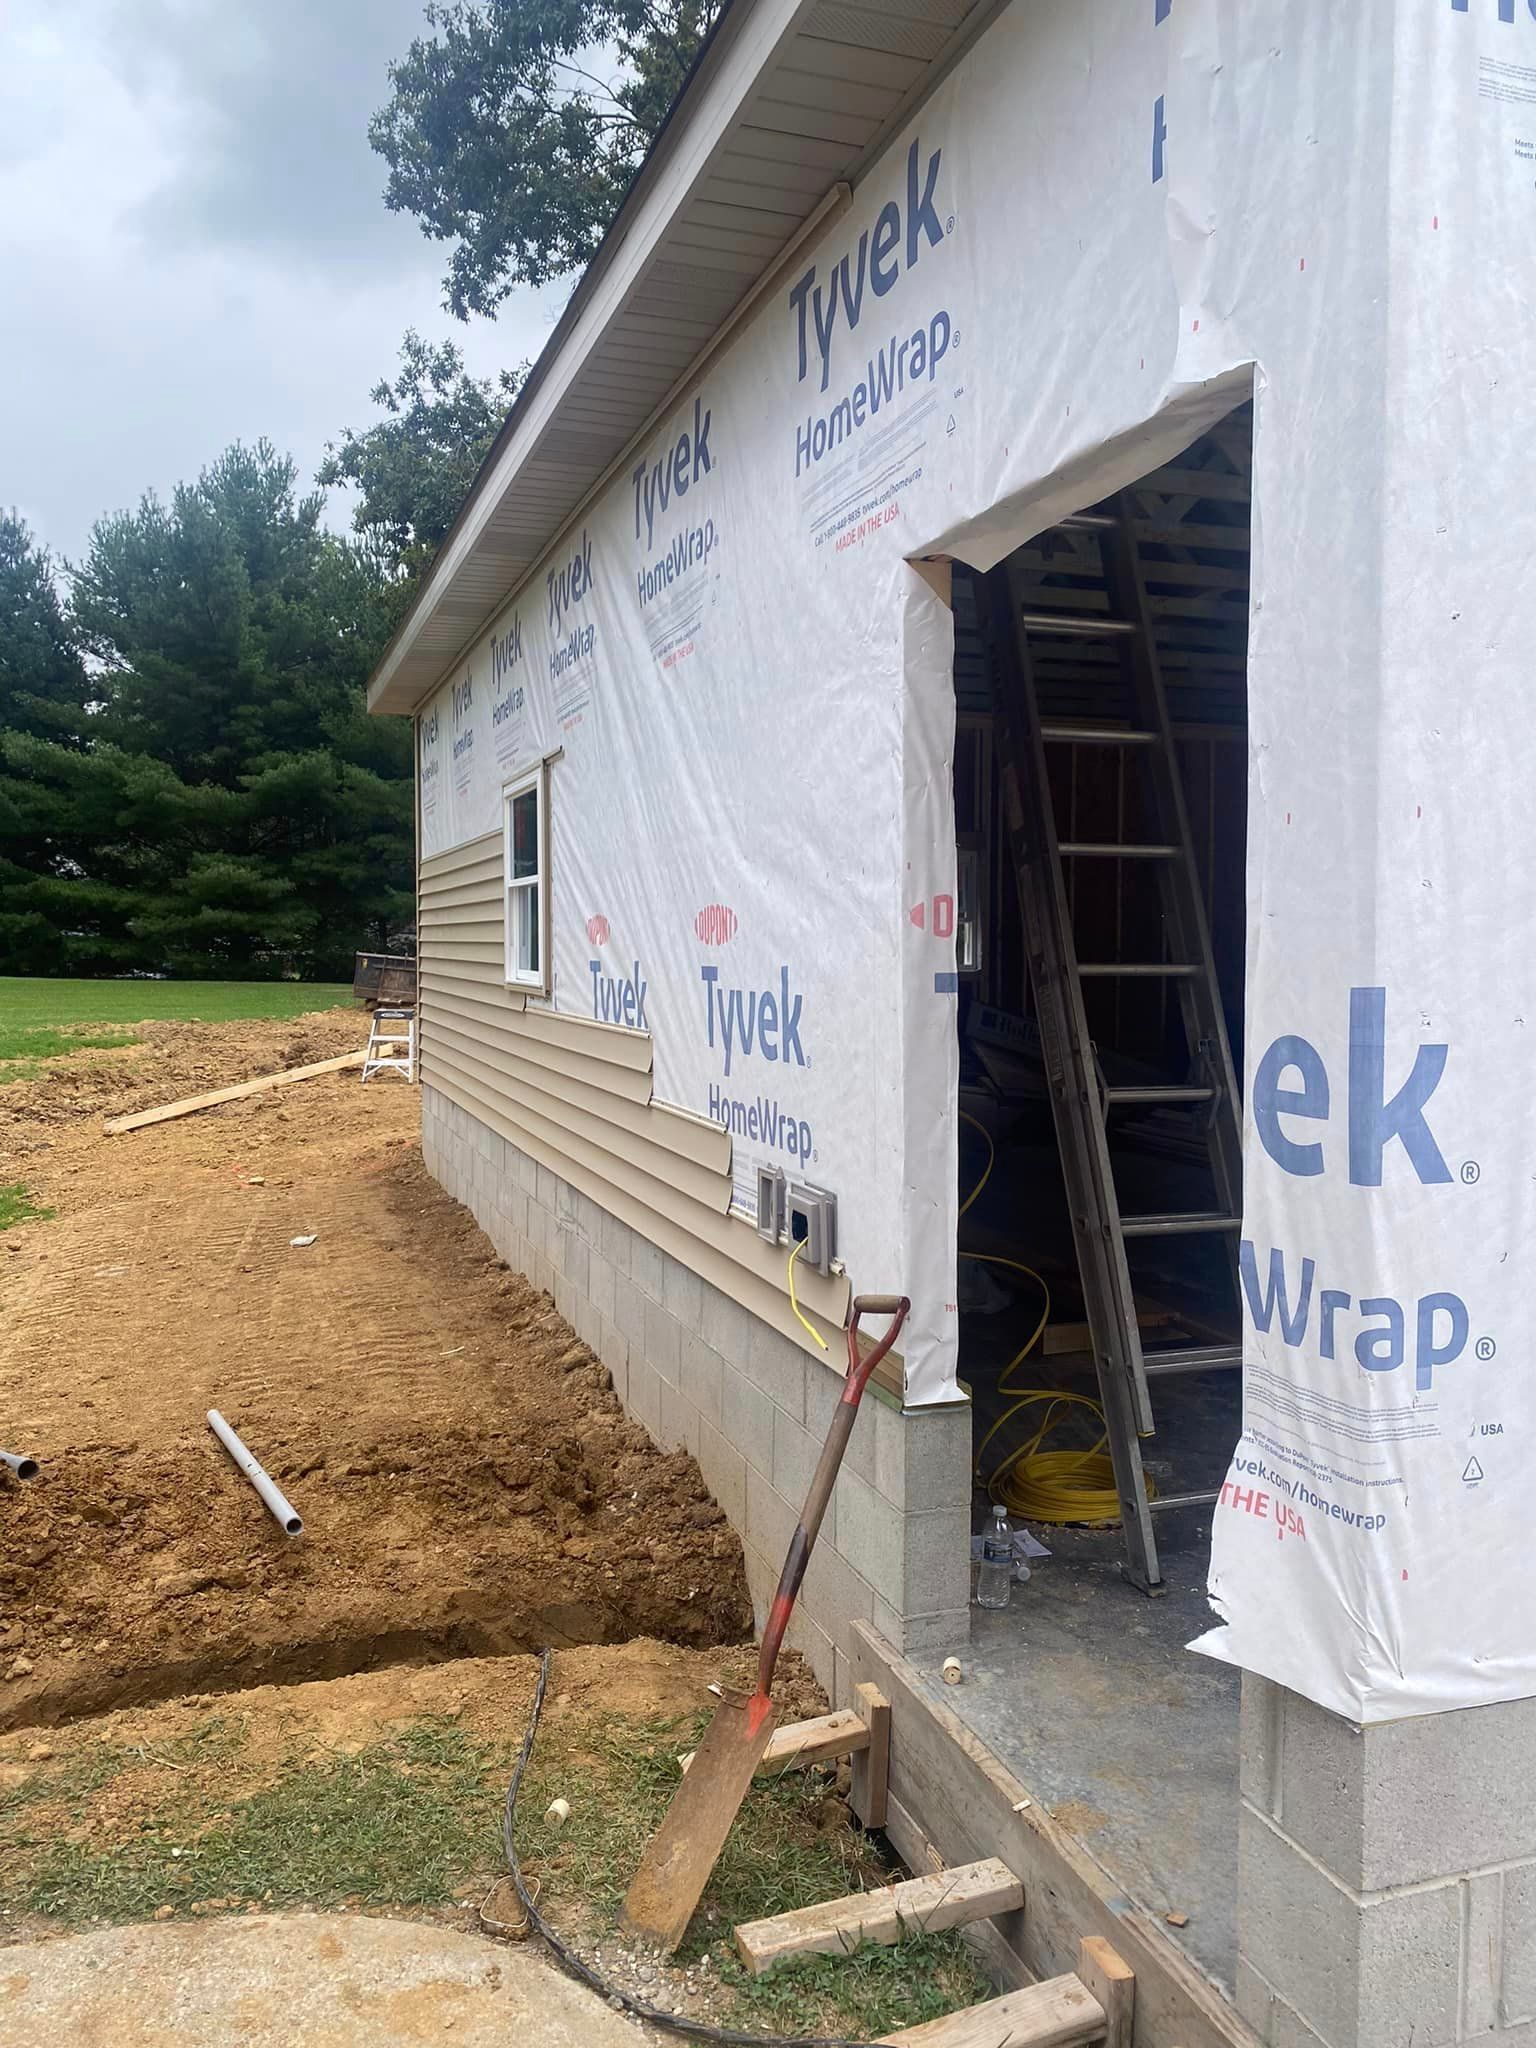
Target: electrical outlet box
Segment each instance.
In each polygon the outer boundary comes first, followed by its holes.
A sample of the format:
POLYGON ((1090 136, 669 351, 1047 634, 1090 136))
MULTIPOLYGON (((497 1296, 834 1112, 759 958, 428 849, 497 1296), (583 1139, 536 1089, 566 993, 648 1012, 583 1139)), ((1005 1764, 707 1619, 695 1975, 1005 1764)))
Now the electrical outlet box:
POLYGON ((757 1168, 757 1233, 770 1244, 777 1245, 783 1240, 786 1227, 786 1177, 781 1168, 761 1166, 757 1168))
POLYGON ((787 1193, 787 1229, 790 1243, 804 1245, 797 1264, 828 1274, 837 1255, 836 1196, 827 1191, 807 1184, 790 1183, 787 1193))

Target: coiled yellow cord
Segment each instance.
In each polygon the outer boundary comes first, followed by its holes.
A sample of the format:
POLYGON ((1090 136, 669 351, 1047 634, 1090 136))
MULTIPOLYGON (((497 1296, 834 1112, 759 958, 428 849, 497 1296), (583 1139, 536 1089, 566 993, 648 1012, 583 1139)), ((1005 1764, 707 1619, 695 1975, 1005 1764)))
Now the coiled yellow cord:
POLYGON ((788 1286, 791 1308, 797 1319, 816 1344, 825 1352, 829 1347, 827 1342, 801 1310, 796 1296, 794 1273, 795 1261, 804 1247, 806 1240, 802 1238, 795 1243, 789 1257, 788 1266, 788 1286))
MULTIPOLYGON (((1016 1395, 976 1447, 974 1469, 977 1482, 1015 1518, 1057 1524, 1112 1523, 1121 1519, 1120 1501, 1107 1446, 1107 1429, 1101 1403, 1086 1395, 1058 1390, 1017 1388, 1010 1381, 1043 1336, 1051 1311, 1050 1289, 1041 1275, 1023 1262, 1002 1256, 961 1251, 958 1257, 1023 1273, 1039 1286, 1044 1301, 1038 1320, 1023 1346, 1014 1354, 998 1380, 998 1393, 1016 1395), (1088 1409, 1100 1425, 1100 1436, 1087 1450, 1041 1450, 1042 1442, 1068 1408, 1088 1409), (983 1456, 989 1444, 1024 1408, 1043 1403, 1046 1411, 1036 1432, 983 1475, 983 1456)), ((962 1218, 986 1186, 996 1159, 991 1137, 977 1120, 961 1110, 961 1119, 980 1132, 988 1146, 987 1166, 958 1211, 962 1218)))

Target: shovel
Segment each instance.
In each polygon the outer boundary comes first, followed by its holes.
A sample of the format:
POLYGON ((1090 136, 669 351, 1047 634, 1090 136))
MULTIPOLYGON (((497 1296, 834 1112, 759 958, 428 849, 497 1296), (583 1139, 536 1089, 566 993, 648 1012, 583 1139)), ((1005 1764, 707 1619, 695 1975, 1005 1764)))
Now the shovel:
POLYGON ((775 1716, 769 1692, 778 1655, 868 1379, 897 1339, 911 1304, 905 1296, 865 1296, 854 1299, 847 1335, 849 1360, 846 1378, 799 1522, 792 1537, 762 1639, 756 1689, 751 1696, 726 1693, 641 1861, 627 1894, 619 1923, 625 1934, 671 1952, 682 1939, 771 1738, 775 1716), (874 1348, 861 1358, 858 1341, 859 1321, 863 1314, 890 1317, 889 1327, 874 1348))

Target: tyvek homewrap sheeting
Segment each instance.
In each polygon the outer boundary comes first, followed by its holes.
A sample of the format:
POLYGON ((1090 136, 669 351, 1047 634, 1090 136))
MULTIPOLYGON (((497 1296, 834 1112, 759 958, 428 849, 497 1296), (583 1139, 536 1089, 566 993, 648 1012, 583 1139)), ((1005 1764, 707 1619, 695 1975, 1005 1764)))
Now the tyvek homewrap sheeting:
POLYGON ((1511 408, 1527 386, 1535 25, 1525 0, 1373 0, 1351 9, 1191 0, 1048 0, 1004 14, 917 115, 832 226, 446 683, 420 725, 424 852, 496 829, 502 780, 552 749, 554 1005, 652 1031, 657 1093, 731 1127, 742 1203, 761 1159, 834 1190, 854 1286, 912 1293, 908 1401, 954 1396, 954 853, 949 614, 907 558, 946 552, 986 568, 1031 533, 1154 467, 1254 390, 1245 1431, 1215 1518, 1212 1588, 1228 1626, 1200 1644, 1362 1720, 1536 1692, 1536 1610, 1522 1556, 1516 1465, 1532 1405, 1520 1367, 1533 1182, 1517 1086, 1533 994, 1520 930, 1533 885, 1521 665, 1535 639, 1522 543, 1522 444, 1511 408))

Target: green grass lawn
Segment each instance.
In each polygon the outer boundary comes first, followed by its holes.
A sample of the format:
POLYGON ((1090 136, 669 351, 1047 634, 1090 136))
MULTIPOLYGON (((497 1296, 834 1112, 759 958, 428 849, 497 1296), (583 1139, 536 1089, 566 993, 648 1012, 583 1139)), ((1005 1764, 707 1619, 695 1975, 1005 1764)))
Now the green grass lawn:
POLYGON ((127 1043, 130 1033, 97 1027, 126 1026, 148 1019, 209 1022, 264 1018, 285 1018, 350 1002, 352 992, 346 984, 24 978, 0 977, 0 1061, 42 1059, 67 1051, 127 1043))
MULTIPOLYGON (((62 1928, 260 1908, 426 1909, 482 1897, 503 1866, 499 1822, 514 1748, 437 1717, 420 1719, 344 1749, 329 1748, 319 1730, 297 1732, 278 1761, 256 1762, 247 1751, 247 1723, 213 1715, 134 1746, 115 1745, 78 1728, 41 1747, 9 1787, 0 1781, 0 1918, 38 1913, 62 1928)), ((813 1768, 755 1782, 679 1954, 684 1966, 708 1957, 710 1977, 726 1993, 725 2023, 752 2031, 877 2036, 924 2022, 988 1997, 991 1987, 960 1930, 913 1932, 899 1946, 804 1957, 750 1978, 730 1940, 733 1925, 889 1882, 893 1873, 873 1842, 848 1825, 827 1830, 822 1811, 833 1774, 813 1768)), ((706 1717, 574 1718, 552 1726, 518 1800, 519 1852, 545 1911, 586 1950, 609 1937, 629 1879, 676 1786, 678 1752, 698 1743, 706 1717), (542 1817, 556 1793, 570 1801, 571 1821, 557 1833, 542 1817)))

